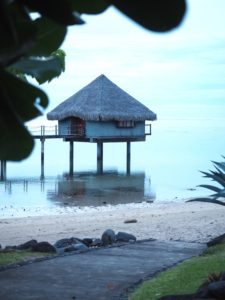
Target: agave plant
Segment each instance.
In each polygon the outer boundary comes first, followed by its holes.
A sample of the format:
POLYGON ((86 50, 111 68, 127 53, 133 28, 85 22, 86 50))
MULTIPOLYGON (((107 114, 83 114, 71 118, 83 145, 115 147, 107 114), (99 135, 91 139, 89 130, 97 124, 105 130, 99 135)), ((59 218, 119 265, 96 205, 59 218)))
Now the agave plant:
MULTIPOLYGON (((217 204, 225 206, 225 202, 221 200, 225 199, 225 162, 217 162, 213 161, 213 164, 216 170, 212 171, 211 169, 209 172, 200 171, 205 175, 203 177, 209 178, 214 181, 217 182, 220 187, 212 185, 206 184, 199 185, 199 187, 202 187, 210 190, 214 192, 213 194, 208 197, 201 197, 192 199, 187 201, 188 202, 199 201, 204 202, 208 202, 217 204)), ((225 159, 224 155, 222 159, 225 159)))

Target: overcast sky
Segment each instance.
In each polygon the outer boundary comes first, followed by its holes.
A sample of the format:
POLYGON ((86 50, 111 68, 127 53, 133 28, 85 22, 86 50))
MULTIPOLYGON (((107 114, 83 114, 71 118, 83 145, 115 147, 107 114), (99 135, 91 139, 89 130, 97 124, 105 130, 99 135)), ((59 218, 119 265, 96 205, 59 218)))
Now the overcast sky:
POLYGON ((66 51, 66 70, 64 74, 50 83, 42 86, 48 94, 50 99, 49 111, 100 75, 104 74, 111 80, 151 109, 151 105, 167 103, 220 103, 224 101, 225 93, 225 0, 189 0, 187 14, 181 26, 175 30, 165 34, 154 33, 144 29, 130 20, 112 7, 100 15, 91 16, 82 15, 87 24, 80 26, 74 26, 70 28, 62 48, 66 51))

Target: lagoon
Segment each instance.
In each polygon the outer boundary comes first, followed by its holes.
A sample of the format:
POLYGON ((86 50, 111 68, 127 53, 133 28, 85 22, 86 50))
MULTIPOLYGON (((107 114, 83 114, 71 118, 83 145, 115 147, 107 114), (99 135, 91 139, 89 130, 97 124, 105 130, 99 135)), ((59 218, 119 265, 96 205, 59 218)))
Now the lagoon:
POLYGON ((75 193, 69 202, 61 196, 57 195, 58 200, 51 198, 61 185, 66 189, 66 174, 69 169, 69 145, 61 140, 48 140, 45 144, 45 176, 45 181, 40 181, 40 142, 36 140, 36 145, 32 154, 27 160, 17 163, 7 163, 7 182, 0 183, 0 209, 1 217, 28 215, 44 214, 51 211, 53 212, 64 204, 64 210, 72 206, 112 205, 114 199, 114 204, 125 201, 127 193, 132 190, 131 186, 135 186, 132 176, 138 181, 142 180, 142 186, 136 196, 130 195, 130 201, 146 201, 146 198, 159 202, 163 201, 178 201, 182 199, 208 194, 207 190, 197 188, 197 184, 208 183, 206 179, 202 177, 200 170, 205 171, 212 167, 211 161, 221 161, 224 154, 225 144, 224 136, 225 128, 225 103, 190 103, 188 104, 171 104, 151 105, 151 109, 157 113, 158 120, 152 123, 152 136, 148 137, 146 142, 135 142, 131 144, 131 179, 125 177, 126 165, 126 143, 110 143, 104 144, 104 176, 108 182, 112 181, 110 188, 107 186, 106 190, 110 190, 113 194, 105 190, 105 180, 101 179, 95 174, 96 166, 96 144, 74 143, 74 165, 75 173, 73 185, 82 179, 84 185, 88 186, 85 195, 84 200, 75 193), (97 189, 92 191, 89 187, 91 180, 99 185, 97 189), (121 178, 125 179, 121 187, 117 184, 122 182, 121 178), (15 207, 14 212, 6 207, 15 207), (124 195, 120 197, 122 188, 124 195))

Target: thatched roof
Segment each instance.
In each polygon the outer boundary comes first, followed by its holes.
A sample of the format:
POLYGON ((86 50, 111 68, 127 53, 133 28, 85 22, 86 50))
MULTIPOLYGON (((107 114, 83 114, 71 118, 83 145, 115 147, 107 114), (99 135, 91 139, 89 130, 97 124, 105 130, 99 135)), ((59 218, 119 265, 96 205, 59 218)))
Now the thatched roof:
POLYGON ((49 120, 61 120, 70 117, 77 117, 84 120, 95 121, 108 121, 112 120, 121 121, 127 121, 131 120, 135 121, 150 120, 156 120, 156 114, 120 88, 106 77, 107 76, 101 75, 96 79, 63 102, 46 115, 49 120))

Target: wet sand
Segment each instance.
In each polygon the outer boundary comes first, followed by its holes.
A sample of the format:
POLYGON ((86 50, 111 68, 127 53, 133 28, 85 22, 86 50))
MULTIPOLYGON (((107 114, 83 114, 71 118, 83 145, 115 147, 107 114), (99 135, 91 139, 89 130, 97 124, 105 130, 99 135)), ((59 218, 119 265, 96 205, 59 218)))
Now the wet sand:
POLYGON ((111 228, 116 232, 121 231, 125 231, 133 234, 139 239, 155 238, 161 240, 179 240, 193 242, 206 242, 215 237, 225 232, 225 207, 213 204, 196 202, 188 203, 181 201, 182 202, 152 203, 146 203, 124 204, 112 206, 111 205, 99 207, 85 208, 76 209, 58 210, 55 215, 47 215, 47 211, 40 216, 30 217, 0 219, 0 243, 2 246, 9 245, 17 245, 31 239, 36 239, 39 241, 48 241, 52 243, 62 238, 71 237, 86 238, 84 237, 100 238, 104 230, 111 228), (137 219, 137 223, 124 223, 125 220, 137 219))

